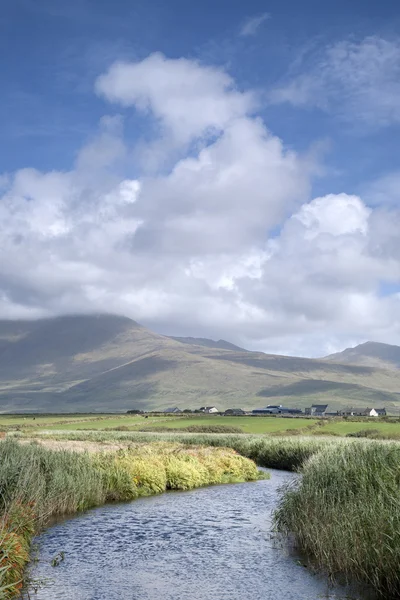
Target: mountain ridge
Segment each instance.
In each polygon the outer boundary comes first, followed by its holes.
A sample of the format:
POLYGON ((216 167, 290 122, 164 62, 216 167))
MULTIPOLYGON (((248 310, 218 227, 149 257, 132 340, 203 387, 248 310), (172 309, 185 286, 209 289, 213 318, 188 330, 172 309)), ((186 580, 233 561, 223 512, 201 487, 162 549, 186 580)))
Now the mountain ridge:
POLYGON ((313 403, 327 403, 336 408, 347 405, 363 406, 385 402, 389 408, 400 406, 400 370, 379 368, 364 364, 340 363, 330 358, 316 359, 275 355, 245 350, 222 340, 215 342, 206 338, 178 338, 164 336, 151 331, 129 318, 104 314, 94 315, 70 315, 34 321, 0 321, 0 411, 94 412, 127 410, 131 408, 162 409, 172 405, 189 408, 215 404, 221 409, 237 406, 250 409, 269 403, 280 403, 303 408, 313 403))
POLYGON ((372 341, 368 341, 353 347, 344 349, 343 351, 324 357, 324 360, 346 364, 362 365, 367 366, 382 368, 390 370, 396 370, 400 368, 400 347, 395 345, 372 341))

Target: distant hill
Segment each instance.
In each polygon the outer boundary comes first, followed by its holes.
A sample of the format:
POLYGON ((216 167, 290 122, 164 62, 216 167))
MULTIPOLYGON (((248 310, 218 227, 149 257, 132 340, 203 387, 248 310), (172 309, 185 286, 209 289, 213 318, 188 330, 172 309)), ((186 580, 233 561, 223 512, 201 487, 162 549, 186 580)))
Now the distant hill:
POLYGON ((303 408, 313 403, 329 403, 331 409, 347 406, 385 405, 388 409, 400 406, 400 371, 394 370, 394 358, 389 369, 367 364, 352 364, 345 359, 340 363, 330 357, 321 360, 273 355, 247 351, 227 342, 195 338, 170 338, 152 332, 129 318, 112 315, 100 314, 61 317, 34 321, 0 321, 0 412, 41 412, 124 411, 131 408, 150 409, 164 409, 171 405, 183 408, 196 408, 203 405, 215 405, 222 410, 233 406, 248 409, 278 403, 303 408))
POLYGON ((385 369, 400 369, 400 346, 368 341, 353 348, 348 348, 341 352, 327 356, 325 360, 347 364, 361 365, 385 369))
POLYGON ((216 348, 228 350, 233 350, 243 352, 247 351, 246 350, 227 341, 221 339, 217 341, 211 339, 205 338, 186 337, 182 337, 168 336, 172 339, 179 342, 191 345, 198 345, 212 348, 216 348))

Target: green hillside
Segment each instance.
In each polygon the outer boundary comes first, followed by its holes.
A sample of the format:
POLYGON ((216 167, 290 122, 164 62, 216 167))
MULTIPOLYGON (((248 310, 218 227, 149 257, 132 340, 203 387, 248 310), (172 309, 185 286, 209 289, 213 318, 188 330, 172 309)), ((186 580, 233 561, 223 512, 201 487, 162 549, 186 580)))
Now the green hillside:
POLYGON ((369 366, 380 368, 396 370, 400 368, 400 347, 393 345, 375 342, 367 342, 352 348, 348 348, 343 351, 326 357, 324 360, 342 363, 369 366))
POLYGON ((105 314, 92 316, 69 316, 37 321, 0 321, 0 408, 1 412, 20 411, 72 412, 91 411, 123 411, 130 408, 161 409, 171 406, 194 408, 207 404, 214 404, 220 409, 238 406, 248 409, 278 403, 305 408, 312 403, 327 402, 335 409, 345 405, 400 407, 400 371, 377 368, 364 365, 340 364, 334 361, 270 355, 242 350, 234 346, 230 349, 169 338, 150 331, 128 318, 105 314))

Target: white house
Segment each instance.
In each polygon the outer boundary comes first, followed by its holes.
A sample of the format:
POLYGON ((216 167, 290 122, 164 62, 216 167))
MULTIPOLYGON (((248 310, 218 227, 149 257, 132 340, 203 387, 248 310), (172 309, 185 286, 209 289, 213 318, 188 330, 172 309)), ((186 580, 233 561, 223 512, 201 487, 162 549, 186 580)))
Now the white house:
POLYGON ((219 411, 215 406, 211 406, 209 407, 201 407, 199 410, 204 413, 209 414, 214 414, 219 412, 219 411))
POLYGON ((364 409, 356 408, 347 408, 338 412, 340 416, 358 416, 371 417, 386 416, 386 409, 380 409, 368 408, 364 409))

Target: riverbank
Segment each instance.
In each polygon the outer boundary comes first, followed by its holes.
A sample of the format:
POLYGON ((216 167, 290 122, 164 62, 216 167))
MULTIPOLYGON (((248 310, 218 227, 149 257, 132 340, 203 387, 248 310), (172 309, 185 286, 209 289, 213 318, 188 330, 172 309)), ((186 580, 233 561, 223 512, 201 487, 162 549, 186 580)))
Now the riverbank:
POLYGON ((64 449, 52 450, 35 443, 22 444, 15 440, 8 439, 0 443, 0 598, 12 598, 20 592, 23 584, 23 572, 29 557, 29 548, 32 537, 54 516, 71 514, 113 501, 128 501, 142 496, 156 494, 169 490, 186 490, 213 484, 258 480, 261 476, 254 462, 227 448, 188 447, 181 444, 168 442, 143 443, 113 451, 79 452, 64 449))
POLYGON ((236 435, 144 434, 124 432, 52 432, 51 436, 46 436, 46 443, 71 439, 100 444, 117 443, 123 445, 163 438, 184 444, 231 447, 242 455, 253 460, 260 466, 302 472, 303 476, 295 486, 284 493, 276 514, 276 526, 281 533, 291 537, 299 548, 314 559, 314 565, 331 577, 343 576, 349 582, 358 581, 368 584, 385 598, 400 598, 400 573, 398 567, 400 563, 400 444, 396 442, 356 439, 293 437, 285 438, 236 435))
POLYGON ((314 558, 316 565, 331 577, 344 576, 346 580, 366 583, 385 599, 400 598, 400 445, 395 443, 363 442, 352 445, 340 444, 327 446, 306 462, 302 470, 302 478, 290 489, 286 490, 275 516, 277 529, 287 535, 294 537, 298 547, 314 558))
POLYGON ((96 431, 52 431, 33 434, 29 433, 29 439, 19 434, 18 439, 24 440, 33 439, 50 447, 60 447, 68 448, 68 444, 72 442, 78 443, 83 442, 83 449, 87 443, 93 445, 99 449, 110 446, 122 448, 138 444, 160 441, 182 444, 186 446, 202 446, 231 448, 243 456, 256 462, 259 466, 291 471, 297 471, 306 460, 325 447, 336 443, 351 444, 357 440, 320 437, 273 437, 261 435, 225 434, 164 433, 154 432, 150 433, 136 432, 96 431))
POLYGON ((34 540, 39 547, 39 561, 30 565, 29 574, 35 580, 46 582, 30 600, 158 600, 261 600, 350 600, 373 600, 361 589, 332 586, 326 577, 316 575, 304 566, 297 553, 288 552, 275 543, 271 528, 271 517, 279 499, 281 486, 295 480, 296 474, 270 469, 271 480, 230 486, 209 486, 186 492, 176 492, 141 498, 132 503, 113 503, 82 513, 72 519, 60 520, 34 540), (65 558, 56 569, 51 566, 51 561, 62 551, 65 558))

